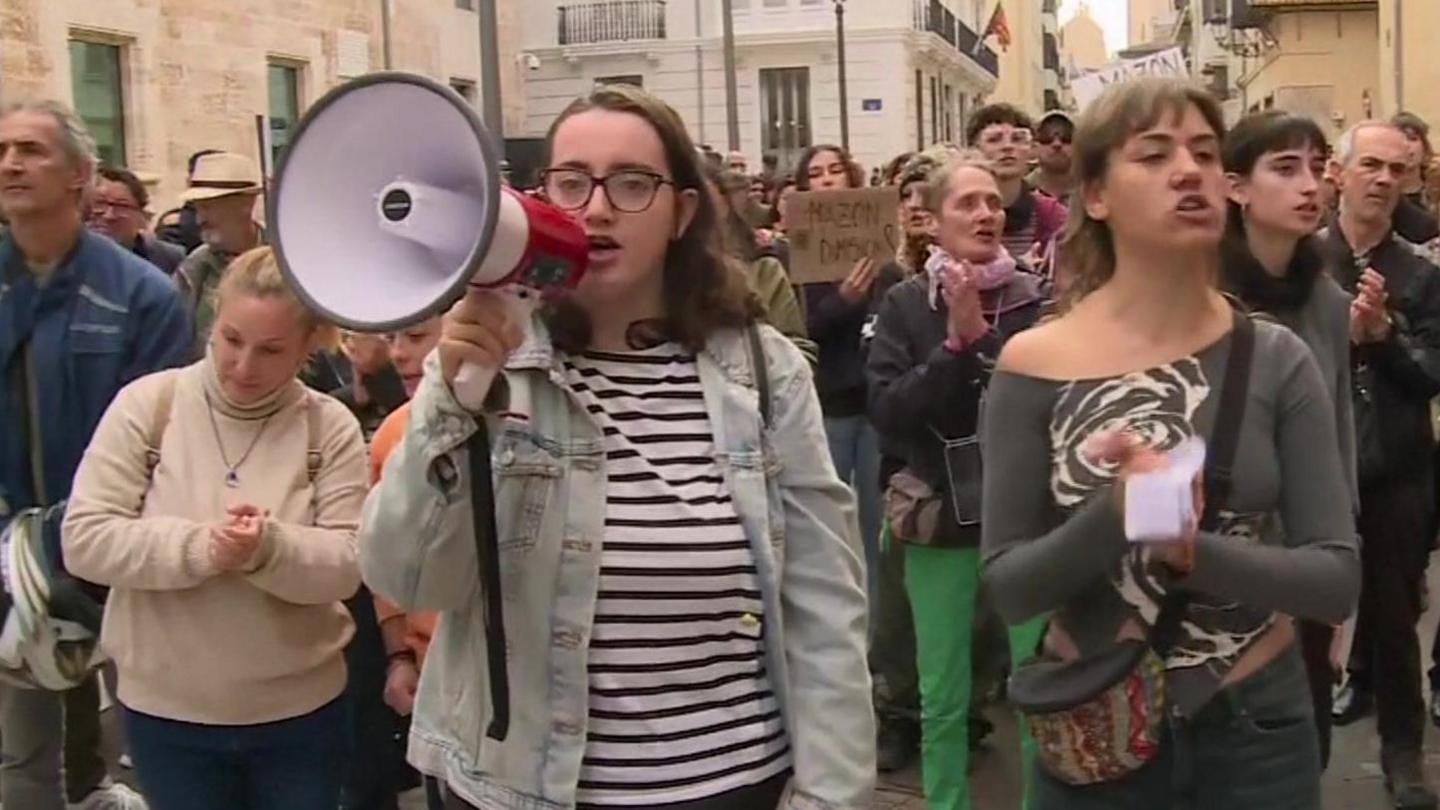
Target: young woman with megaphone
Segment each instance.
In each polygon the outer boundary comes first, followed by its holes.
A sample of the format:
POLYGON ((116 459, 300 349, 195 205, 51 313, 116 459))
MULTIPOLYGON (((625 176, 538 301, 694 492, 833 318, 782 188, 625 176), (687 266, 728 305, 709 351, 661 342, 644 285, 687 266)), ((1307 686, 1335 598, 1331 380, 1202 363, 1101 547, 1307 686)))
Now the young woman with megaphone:
POLYGON ((589 240, 589 272, 576 288, 523 327, 500 295, 474 290, 451 310, 411 406, 409 423, 365 509, 361 566, 371 587, 404 608, 443 611, 423 669, 412 725, 409 757, 421 770, 447 784, 447 806, 500 808, 636 806, 691 809, 868 808, 874 783, 874 735, 865 652, 866 604, 853 498, 834 472, 808 365, 790 341, 757 321, 759 309, 739 269, 722 258, 716 213, 684 124, 669 106, 634 87, 604 87, 571 105, 551 128, 542 194, 581 223, 589 240), (482 418, 489 428, 507 643, 497 651, 483 630, 486 612, 464 446, 482 418), (460 406, 453 385, 463 365, 494 379, 479 413, 460 406), (492 690, 497 653, 509 690, 492 690))

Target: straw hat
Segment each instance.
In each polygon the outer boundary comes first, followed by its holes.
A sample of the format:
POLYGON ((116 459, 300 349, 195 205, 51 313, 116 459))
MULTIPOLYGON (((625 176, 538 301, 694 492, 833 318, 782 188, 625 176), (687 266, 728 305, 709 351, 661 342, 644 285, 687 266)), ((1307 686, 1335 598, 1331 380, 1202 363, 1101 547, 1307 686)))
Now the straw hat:
POLYGON ((182 202, 193 202, 240 194, 259 194, 262 190, 260 171, 255 161, 244 155, 226 152, 218 152, 202 156, 197 162, 189 187, 179 195, 182 202))

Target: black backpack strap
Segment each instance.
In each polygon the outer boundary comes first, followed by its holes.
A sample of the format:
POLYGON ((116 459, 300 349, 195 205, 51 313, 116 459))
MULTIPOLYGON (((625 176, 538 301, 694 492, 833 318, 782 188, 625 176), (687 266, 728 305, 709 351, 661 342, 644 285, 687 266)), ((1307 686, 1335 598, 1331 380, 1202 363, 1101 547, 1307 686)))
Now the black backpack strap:
MULTIPOLYGON (((1205 509, 1199 524, 1199 530, 1209 532, 1218 528, 1220 511, 1228 501, 1233 484, 1233 473, 1239 438, 1245 414, 1254 355, 1255 327, 1250 317, 1236 309, 1230 355, 1227 362, 1214 424, 1209 440, 1204 474, 1205 509)), ((1165 657, 1177 639, 1182 619, 1191 599, 1188 590, 1172 587, 1165 595, 1150 633, 1150 645, 1161 658, 1165 657)))

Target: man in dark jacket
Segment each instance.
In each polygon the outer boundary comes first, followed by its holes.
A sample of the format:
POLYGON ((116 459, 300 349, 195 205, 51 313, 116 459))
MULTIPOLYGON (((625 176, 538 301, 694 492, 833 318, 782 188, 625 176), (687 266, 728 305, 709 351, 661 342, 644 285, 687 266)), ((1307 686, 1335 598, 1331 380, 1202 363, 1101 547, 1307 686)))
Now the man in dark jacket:
MULTIPOLYGON (((189 322, 178 294, 160 271, 105 237, 86 231, 81 218, 81 201, 93 179, 96 147, 78 117, 60 104, 38 101, 0 112, 0 206, 11 227, 0 240, 0 461, 0 526, 20 509, 59 503, 68 496, 74 473, 99 420, 119 389, 139 376, 183 363, 188 353, 189 322)), ((99 749, 98 687, 93 676, 85 685, 65 694, 0 685, 0 804, 26 810, 63 810, 72 807, 144 810, 144 802, 129 789, 110 783, 99 749)))
POLYGON ((125 248, 154 265, 167 275, 171 275, 186 257, 182 247, 161 240, 146 231, 149 218, 149 195, 143 184, 135 174, 123 168, 101 166, 89 202, 88 223, 92 230, 109 237, 125 248))
POLYGON ((1417 622, 1420 613, 1421 589, 1434 523, 1432 454, 1435 444, 1429 416, 1429 401, 1440 393, 1440 271, 1425 258, 1423 251, 1394 234, 1394 215, 1407 165, 1405 137, 1389 123, 1358 124, 1339 139, 1334 158, 1340 193, 1340 213, 1322 238, 1339 282, 1356 296, 1350 316, 1360 490, 1359 532, 1362 539, 1363 586, 1357 621, 1357 643, 1348 705, 1337 705, 1337 714, 1355 714, 1354 703, 1374 696, 1382 745, 1382 765, 1397 808, 1435 808, 1437 796, 1426 783, 1421 760, 1425 709, 1421 685, 1417 622))

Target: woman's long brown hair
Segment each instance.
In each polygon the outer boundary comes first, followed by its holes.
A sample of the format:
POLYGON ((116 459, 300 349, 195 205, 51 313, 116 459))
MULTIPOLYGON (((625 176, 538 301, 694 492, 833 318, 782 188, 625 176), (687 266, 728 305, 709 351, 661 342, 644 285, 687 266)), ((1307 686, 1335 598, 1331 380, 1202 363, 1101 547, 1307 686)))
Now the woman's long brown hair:
MULTIPOLYGON (((700 351, 711 334, 720 328, 741 328, 761 316, 761 304, 747 286, 743 270, 725 258, 716 210, 707 190, 695 147, 681 118, 668 104, 641 89, 627 85, 598 86, 590 94, 571 103, 552 124, 546 138, 545 165, 549 165, 555 136, 561 125, 572 116, 595 109, 631 114, 645 120, 657 133, 663 145, 668 171, 676 193, 689 189, 697 191, 698 203, 695 215, 685 233, 670 242, 663 268, 663 296, 665 312, 662 322, 645 331, 681 344, 689 351, 700 351)), ((547 307, 544 315, 556 346, 567 351, 582 351, 591 341, 591 323, 587 313, 573 300, 564 299, 547 307)))
POLYGON ((1164 114, 1183 115, 1193 105, 1220 138, 1225 136, 1224 117, 1219 105, 1207 91, 1197 85, 1180 79, 1141 78, 1113 85, 1087 109, 1077 124, 1074 141, 1073 167, 1079 190, 1069 210, 1062 251, 1060 310, 1067 310, 1084 297, 1105 284, 1114 274, 1116 258, 1112 234, 1107 224, 1088 215, 1084 202, 1086 191, 1103 183, 1107 175, 1112 154, 1123 146, 1133 134, 1151 128, 1164 114))

